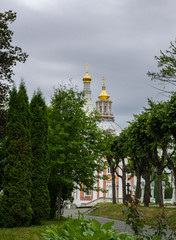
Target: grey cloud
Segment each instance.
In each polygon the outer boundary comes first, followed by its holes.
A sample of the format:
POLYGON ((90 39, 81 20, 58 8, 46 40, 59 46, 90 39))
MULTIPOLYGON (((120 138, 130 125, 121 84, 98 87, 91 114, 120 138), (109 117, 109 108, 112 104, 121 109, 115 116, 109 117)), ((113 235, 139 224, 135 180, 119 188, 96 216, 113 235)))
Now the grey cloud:
POLYGON ((147 97, 152 98, 157 101, 164 98, 151 86, 158 86, 158 83, 151 82, 147 75, 147 71, 157 71, 157 65, 153 57, 160 54, 160 49, 164 50, 169 48, 169 42, 175 40, 176 18, 175 12, 176 6, 175 0, 166 1, 162 0, 145 1, 137 0, 130 1, 128 0, 91 0, 87 1, 77 0, 47 0, 43 1, 39 0, 1 0, 1 12, 10 9, 17 12, 17 20, 10 26, 14 31, 14 44, 21 46, 30 56, 25 64, 17 64, 15 71, 15 79, 17 86, 22 76, 25 79, 30 97, 35 89, 40 87, 44 94, 48 103, 53 92, 53 86, 57 86, 59 82, 68 82, 68 78, 72 78, 73 83, 77 84, 79 89, 83 88, 82 78, 85 74, 85 69, 84 64, 88 61, 90 64, 89 73, 92 78, 92 82, 91 86, 93 101, 96 101, 101 91, 102 83, 101 78, 105 75, 107 91, 113 102, 113 110, 117 123, 123 127, 127 125, 126 121, 128 121, 133 118, 133 113, 140 113, 147 104, 147 97))

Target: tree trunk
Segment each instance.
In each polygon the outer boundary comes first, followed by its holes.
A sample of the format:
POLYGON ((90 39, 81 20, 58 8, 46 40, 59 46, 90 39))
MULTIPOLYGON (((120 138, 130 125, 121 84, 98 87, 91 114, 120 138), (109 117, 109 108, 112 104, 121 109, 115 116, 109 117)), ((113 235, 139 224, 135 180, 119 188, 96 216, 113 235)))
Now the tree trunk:
MULTIPOLYGON (((174 177, 174 181, 175 189, 176 189, 176 167, 173 168, 174 177)), ((176 201, 176 192, 175 190, 175 194, 174 198, 176 201)))
POLYGON ((146 171, 144 175, 145 183, 145 189, 144 192, 145 190, 144 195, 144 205, 145 207, 149 207, 150 199, 150 177, 151 173, 148 169, 148 171, 146 171))
POLYGON ((124 169, 122 172, 122 185, 123 199, 123 203, 125 203, 126 199, 126 172, 124 169))
POLYGON ((112 177, 112 192, 113 196, 112 201, 113 199, 113 204, 116 204, 116 193, 115 180, 115 172, 112 170, 114 170, 112 167, 111 171, 112 177))
POLYGON ((113 160, 112 156, 107 156, 107 160, 110 168, 112 179, 112 200, 113 204, 116 204, 116 194, 115 179, 115 174, 117 166, 116 165, 114 161, 113 160))
POLYGON ((140 199, 140 194, 141 186, 140 188, 141 182, 141 173, 140 175, 137 171, 136 175, 137 179, 136 187, 135 196, 136 194, 136 199, 140 199))
POLYGON ((61 201, 62 191, 63 187, 62 184, 60 184, 58 196, 57 203, 57 219, 60 220, 61 218, 61 201))
MULTIPOLYGON (((172 168, 174 176, 174 180, 175 190, 176 188, 176 167, 174 162, 168 155, 167 153, 167 160, 170 167, 172 168)), ((174 196, 174 199, 176 199, 176 196, 174 196)))
POLYGON ((122 159, 122 185, 123 199, 123 203, 125 203, 126 199, 126 172, 125 159, 122 159))
POLYGON ((123 203, 125 203, 126 199, 126 172, 125 159, 122 159, 122 168, 120 168, 122 171, 122 175, 119 175, 117 171, 116 172, 117 176, 121 178, 122 180, 122 189, 123 199, 123 203))
POLYGON ((158 167, 158 199, 159 207, 163 207, 164 206, 163 197, 162 182, 162 167, 158 167))

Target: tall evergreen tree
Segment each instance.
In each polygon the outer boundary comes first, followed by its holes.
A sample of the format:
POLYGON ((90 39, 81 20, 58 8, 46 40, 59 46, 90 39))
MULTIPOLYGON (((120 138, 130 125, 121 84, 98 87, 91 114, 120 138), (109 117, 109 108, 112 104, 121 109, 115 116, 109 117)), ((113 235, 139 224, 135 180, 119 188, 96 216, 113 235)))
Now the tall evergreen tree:
POLYGON ((11 93, 9 105, 7 124, 6 132, 7 146, 7 155, 6 162, 4 170, 3 189, 4 194, 2 203, 3 213, 3 218, 4 226, 9 227, 23 226, 27 226, 30 224, 32 216, 32 210, 30 202, 31 200, 31 196, 30 192, 31 188, 31 179, 30 175, 31 161, 31 145, 29 129, 29 121, 30 113, 29 115, 28 97, 26 91, 25 84, 21 82, 18 94, 15 86, 11 93))
POLYGON ((16 13, 15 13, 10 10, 8 12, 0 13, 0 183, 1 181, 1 177, 3 173, 3 165, 2 161, 4 160, 4 151, 2 147, 3 143, 4 143, 4 139, 6 124, 6 111, 4 107, 7 101, 9 96, 9 92, 11 88, 11 85, 13 82, 12 76, 14 75, 13 68, 17 63, 18 62, 25 62, 28 56, 24 51, 23 53, 21 48, 17 46, 13 46, 12 41, 13 43, 13 31, 8 26, 16 20, 16 13))
POLYGON ((48 131, 47 112, 46 105, 42 95, 41 90, 34 94, 30 104, 31 121, 30 128, 31 135, 32 155, 32 181, 33 185, 32 186, 31 197, 32 195, 31 202, 33 210, 33 217, 32 222, 35 224, 39 224, 41 218, 47 217, 49 214, 49 193, 48 188, 49 166, 47 156, 47 137, 48 131))
POLYGON ((1 109, 1 106, 0 109, 0 192, 2 189, 2 185, 3 171, 4 167, 5 151, 5 137, 6 121, 7 113, 6 109, 1 109))

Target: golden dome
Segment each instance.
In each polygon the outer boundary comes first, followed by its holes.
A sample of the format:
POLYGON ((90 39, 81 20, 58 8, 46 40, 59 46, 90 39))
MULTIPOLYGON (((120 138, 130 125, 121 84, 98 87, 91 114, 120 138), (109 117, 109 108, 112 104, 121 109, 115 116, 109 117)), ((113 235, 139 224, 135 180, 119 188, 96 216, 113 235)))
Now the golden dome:
POLYGON ((108 100, 110 96, 110 94, 109 96, 104 88, 101 93, 98 97, 100 100, 108 100))
POLYGON ((103 77, 102 79, 103 83, 102 91, 100 95, 97 97, 101 100, 108 100, 110 96, 110 95, 107 94, 105 84, 105 80, 107 80, 103 77))
POLYGON ((91 78, 88 74, 88 70, 89 64, 87 63, 85 64, 86 68, 86 74, 83 78, 83 82, 91 82, 91 78))
POLYGON ((86 72, 86 74, 83 78, 83 82, 91 82, 91 78, 88 74, 88 72, 86 72))

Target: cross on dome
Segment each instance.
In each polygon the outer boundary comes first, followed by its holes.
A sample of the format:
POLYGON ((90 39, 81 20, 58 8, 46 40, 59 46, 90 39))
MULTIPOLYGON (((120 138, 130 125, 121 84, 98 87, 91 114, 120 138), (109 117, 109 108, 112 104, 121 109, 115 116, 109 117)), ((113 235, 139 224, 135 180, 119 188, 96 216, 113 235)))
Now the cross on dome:
POLYGON ((108 100, 110 96, 110 95, 107 94, 105 84, 105 80, 107 80, 103 77, 102 79, 103 83, 102 90, 101 94, 98 96, 100 100, 108 100))
POLYGON ((90 65, 89 66, 88 62, 85 64, 84 64, 86 67, 86 73, 88 73, 88 68, 90 65))
POLYGON ((103 83, 103 87, 105 87, 105 82, 106 78, 103 77, 102 79, 103 83))
POLYGON ((91 82, 91 78, 88 74, 88 68, 90 65, 89 66, 88 62, 85 64, 84 64, 86 68, 86 74, 83 78, 83 82, 89 82, 90 83, 91 82))

